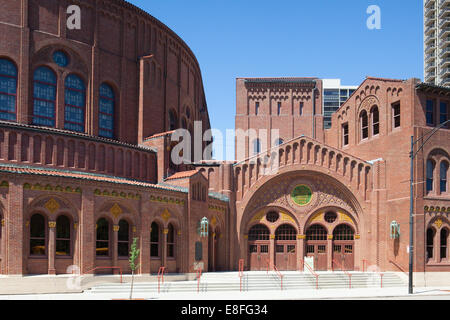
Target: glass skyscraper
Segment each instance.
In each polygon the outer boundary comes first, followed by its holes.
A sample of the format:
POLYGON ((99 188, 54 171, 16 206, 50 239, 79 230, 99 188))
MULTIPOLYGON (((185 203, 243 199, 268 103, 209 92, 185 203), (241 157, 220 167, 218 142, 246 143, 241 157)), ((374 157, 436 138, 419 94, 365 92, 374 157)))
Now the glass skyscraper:
POLYGON ((357 88, 357 86, 342 86, 340 79, 323 79, 323 106, 324 124, 324 128, 327 129, 331 128, 331 124, 332 114, 339 109, 342 104, 350 97, 357 88))

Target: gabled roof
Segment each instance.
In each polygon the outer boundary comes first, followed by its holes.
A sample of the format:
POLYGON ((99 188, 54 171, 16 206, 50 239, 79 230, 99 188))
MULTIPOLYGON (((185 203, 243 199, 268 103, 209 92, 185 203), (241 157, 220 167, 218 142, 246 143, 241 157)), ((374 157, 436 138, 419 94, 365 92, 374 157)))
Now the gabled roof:
POLYGON ((198 170, 192 170, 188 171, 178 172, 169 177, 166 178, 165 181, 170 180, 180 179, 184 179, 189 178, 193 176, 199 172, 198 170))

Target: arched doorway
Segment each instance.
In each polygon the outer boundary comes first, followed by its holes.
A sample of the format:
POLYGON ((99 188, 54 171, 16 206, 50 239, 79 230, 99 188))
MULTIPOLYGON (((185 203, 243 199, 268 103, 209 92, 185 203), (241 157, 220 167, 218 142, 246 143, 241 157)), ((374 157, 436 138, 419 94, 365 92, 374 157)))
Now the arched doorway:
POLYGON ((208 242, 208 269, 210 272, 213 271, 217 271, 218 265, 218 242, 220 235, 220 229, 216 228, 214 231, 209 233, 208 242))
POLYGON ((327 271, 327 231, 325 227, 318 224, 314 224, 309 227, 306 232, 306 257, 312 257, 314 260, 314 270, 319 271, 327 271))
POLYGON ((332 260, 334 270, 340 270, 343 268, 346 270, 354 270, 354 232, 353 228, 348 225, 344 224, 340 224, 334 229, 333 234, 333 262, 332 260))
POLYGON ((249 267, 251 271, 260 271, 264 270, 266 265, 266 261, 269 259, 270 233, 269 229, 265 226, 261 224, 257 224, 250 229, 248 235, 249 246, 248 250, 249 256, 249 267))
POLYGON ((292 225, 284 224, 277 228, 275 235, 275 264, 279 270, 296 270, 297 248, 297 233, 296 229, 292 225))

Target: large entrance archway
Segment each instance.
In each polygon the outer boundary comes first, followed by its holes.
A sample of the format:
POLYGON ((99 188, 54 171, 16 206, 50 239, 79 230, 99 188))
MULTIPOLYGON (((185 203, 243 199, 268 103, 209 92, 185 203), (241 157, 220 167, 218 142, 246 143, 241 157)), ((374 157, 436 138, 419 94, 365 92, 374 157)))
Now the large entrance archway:
POLYGON ((323 226, 319 224, 314 224, 307 229, 306 234, 305 256, 313 259, 313 266, 314 270, 319 271, 326 271, 327 269, 328 257, 327 253, 328 249, 327 234, 327 229, 323 226))
POLYGON ((297 232, 293 226, 288 224, 284 224, 277 228, 275 235, 275 257, 274 262, 279 270, 295 270, 297 261, 297 232))
POLYGON ((354 232, 353 228, 348 225, 344 224, 340 224, 334 229, 333 234, 333 254, 332 252, 333 262, 332 260, 334 270, 354 270, 354 253, 355 249, 354 242, 354 232))
POLYGON ((260 271, 264 270, 266 266, 269 259, 270 237, 270 233, 269 229, 265 226, 261 224, 257 224, 250 229, 248 235, 249 244, 248 247, 248 252, 249 256, 248 259, 249 263, 249 267, 251 271, 260 271))

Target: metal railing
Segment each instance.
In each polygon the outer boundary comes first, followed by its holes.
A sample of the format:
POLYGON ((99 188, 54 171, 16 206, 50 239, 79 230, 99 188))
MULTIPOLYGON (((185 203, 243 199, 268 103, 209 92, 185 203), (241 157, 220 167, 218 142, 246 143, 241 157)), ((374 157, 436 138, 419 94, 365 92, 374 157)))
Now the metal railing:
MULTIPOLYGON (((366 264, 369 264, 370 262, 369 260, 365 259, 362 260, 363 264, 363 272, 366 272, 366 264)), ((381 284, 380 287, 383 288, 383 278, 384 274, 378 271, 376 271, 377 274, 378 272, 380 276, 380 280, 381 284)))
POLYGON ((158 275, 158 293, 160 293, 160 283, 164 284, 164 275, 166 270, 167 269, 163 266, 159 268, 158 275))
POLYGON ((304 271, 304 267, 306 266, 308 270, 309 270, 312 275, 316 277, 316 289, 318 290, 319 288, 318 283, 319 279, 319 275, 316 273, 314 271, 311 266, 302 259, 300 259, 301 263, 299 264, 303 266, 303 273, 304 271))
POLYGON ((203 269, 199 268, 196 273, 197 279, 197 293, 201 292, 200 291, 200 282, 202 274, 202 270, 203 269))
POLYGON ((344 266, 339 263, 336 259, 332 259, 332 270, 334 273, 335 269, 334 264, 336 264, 340 267, 341 271, 343 271, 347 276, 348 274, 349 280, 349 289, 351 289, 351 279, 352 275, 346 270, 344 266))
MULTIPOLYGON (((282 274, 281 273, 273 263, 272 269, 279 278, 280 280, 280 287, 282 291, 283 289, 283 279, 284 275, 282 274)), ((270 260, 268 259, 266 260, 267 268, 267 274, 269 273, 270 265, 270 260)))
POLYGON ((123 279, 121 278, 123 278, 122 269, 121 267, 98 267, 94 268, 83 273, 81 274, 83 275, 87 274, 93 271, 95 271, 101 269, 119 269, 120 275, 120 283, 123 283, 123 279))
POLYGON ((243 270, 244 272, 244 259, 240 259, 239 262, 239 275, 238 273, 240 280, 240 290, 242 293, 242 280, 244 275, 243 270))

